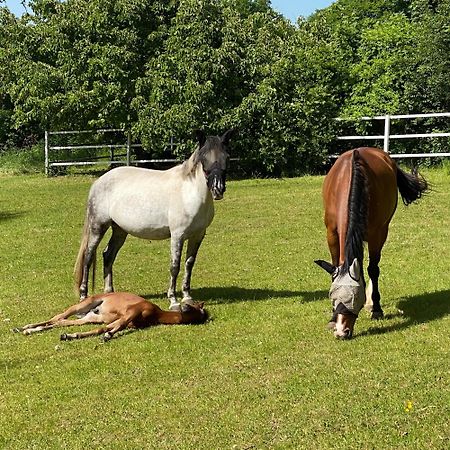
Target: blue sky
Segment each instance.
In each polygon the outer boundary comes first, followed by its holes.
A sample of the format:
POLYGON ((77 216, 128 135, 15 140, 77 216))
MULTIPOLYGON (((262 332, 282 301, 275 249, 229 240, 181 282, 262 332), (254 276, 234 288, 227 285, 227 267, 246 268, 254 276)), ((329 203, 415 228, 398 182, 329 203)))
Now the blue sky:
MULTIPOLYGON (((318 9, 321 9, 326 7, 333 3, 333 0, 272 0, 272 6, 274 9, 282 14, 293 22, 296 22, 297 16, 302 16, 307 17, 318 9)), ((24 10, 20 0, 6 0, 6 4, 12 12, 18 15, 22 14, 24 10)))

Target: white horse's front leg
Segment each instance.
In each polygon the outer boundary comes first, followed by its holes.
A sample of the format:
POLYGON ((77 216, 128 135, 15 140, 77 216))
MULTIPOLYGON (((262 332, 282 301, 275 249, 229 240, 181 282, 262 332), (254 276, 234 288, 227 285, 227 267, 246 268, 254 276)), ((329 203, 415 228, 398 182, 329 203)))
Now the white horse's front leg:
POLYGON ((183 298, 182 301, 183 304, 192 305, 193 301, 190 293, 191 285, 191 279, 193 267, 194 265, 199 248, 205 235, 204 231, 200 236, 191 237, 188 241, 187 250, 186 254, 185 271, 182 287, 183 298))
POLYGON ((176 300, 176 283, 177 279, 180 269, 180 264, 182 251, 184 242, 182 238, 174 236, 171 237, 171 255, 170 278, 169 286, 167 296, 170 301, 170 310, 181 310, 180 303, 176 300))

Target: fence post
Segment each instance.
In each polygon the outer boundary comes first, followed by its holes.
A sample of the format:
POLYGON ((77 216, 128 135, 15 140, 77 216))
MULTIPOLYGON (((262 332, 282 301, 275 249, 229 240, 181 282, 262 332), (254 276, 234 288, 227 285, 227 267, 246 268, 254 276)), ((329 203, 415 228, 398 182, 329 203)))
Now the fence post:
POLYGON ((131 131, 129 130, 127 131, 127 135, 126 160, 126 165, 129 166, 130 164, 131 143, 131 131))
POLYGON ((48 176, 49 174, 49 133, 47 129, 45 132, 45 144, 44 148, 45 156, 45 175, 48 176))
POLYGON ((386 115, 385 117, 384 134, 384 148, 383 148, 386 153, 389 153, 389 147, 390 127, 390 115, 386 115))

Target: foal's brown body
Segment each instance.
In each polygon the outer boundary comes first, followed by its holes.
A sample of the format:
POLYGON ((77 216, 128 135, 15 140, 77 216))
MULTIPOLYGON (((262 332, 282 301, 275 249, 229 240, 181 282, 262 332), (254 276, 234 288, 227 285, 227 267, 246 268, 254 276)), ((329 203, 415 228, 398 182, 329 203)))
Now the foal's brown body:
POLYGON ((195 303, 186 311, 164 311, 156 305, 134 294, 126 292, 114 292, 110 293, 93 295, 70 307, 62 313, 53 317, 47 321, 27 325, 13 330, 27 335, 57 327, 90 324, 103 324, 104 326, 85 332, 60 335, 62 340, 77 339, 104 334, 104 339, 108 340, 116 333, 126 328, 143 328, 159 324, 192 324, 205 323, 208 314, 203 310, 203 303, 195 303), (80 319, 70 319, 71 316, 85 314, 80 319))

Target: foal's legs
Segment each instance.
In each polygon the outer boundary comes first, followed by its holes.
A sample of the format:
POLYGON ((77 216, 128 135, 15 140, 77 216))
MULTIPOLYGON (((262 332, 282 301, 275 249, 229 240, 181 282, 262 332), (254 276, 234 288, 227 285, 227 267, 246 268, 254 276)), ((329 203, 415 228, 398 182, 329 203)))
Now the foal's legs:
POLYGON ((191 282, 191 277, 193 268, 199 248, 205 235, 204 230, 201 234, 194 237, 191 237, 188 241, 185 266, 185 272, 182 287, 183 298, 182 302, 186 304, 192 304, 192 298, 190 294, 191 282))
POLYGON ((171 241, 171 257, 170 276, 170 280, 167 295, 170 302, 170 310, 180 310, 180 305, 176 298, 176 283, 177 279, 180 269, 180 265, 181 257, 184 241, 181 237, 178 237, 172 234, 171 241))
POLYGON ((106 248, 103 253, 103 263, 104 285, 104 293, 114 292, 113 284, 113 280, 112 267, 116 257, 120 249, 124 243, 127 237, 127 233, 114 223, 112 223, 112 235, 110 239, 106 248))
POLYGON ((98 314, 90 313, 90 311, 100 305, 103 300, 98 298, 90 297, 72 306, 60 314, 56 315, 47 321, 29 324, 19 328, 15 328, 14 331, 23 333, 24 334, 29 334, 53 328, 57 326, 74 325, 86 323, 97 323, 101 318, 98 314), (87 314, 82 318, 77 320, 78 322, 66 320, 67 318, 76 314, 87 314))
POLYGON ((108 228, 110 224, 90 224, 88 232, 88 239, 84 257, 83 268, 83 274, 82 279, 79 290, 80 294, 80 299, 82 300, 86 298, 88 293, 88 286, 89 270, 91 266, 96 255, 96 250, 100 242, 108 228))
POLYGON ((119 318, 107 325, 96 329, 84 332, 74 333, 65 333, 60 336, 60 340, 68 340, 81 339, 93 336, 97 336, 104 333, 104 340, 106 341, 112 338, 114 334, 126 328, 131 321, 134 317, 134 315, 130 315, 127 317, 123 317, 119 318))

